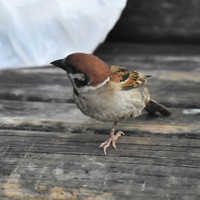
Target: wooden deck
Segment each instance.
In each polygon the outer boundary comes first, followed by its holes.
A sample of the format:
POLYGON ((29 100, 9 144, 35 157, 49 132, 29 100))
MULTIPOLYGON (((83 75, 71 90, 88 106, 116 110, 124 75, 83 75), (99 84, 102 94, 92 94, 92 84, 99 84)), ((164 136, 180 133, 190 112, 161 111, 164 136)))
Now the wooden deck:
POLYGON ((52 66, 1 70, 0 75, 0 194, 0 200, 62 199, 69 200, 136 200, 200 200, 200 194, 200 54, 200 46, 190 45, 142 45, 118 43, 108 43, 99 47, 95 53, 108 64, 120 65, 154 76, 148 80, 147 85, 150 91, 152 98, 169 107, 172 112, 171 116, 149 115, 144 111, 142 115, 135 119, 119 123, 117 129, 125 132, 126 136, 121 137, 117 142, 118 151, 112 148, 107 149, 108 156, 104 156, 103 150, 98 148, 99 144, 107 139, 112 124, 95 121, 83 115, 76 107, 72 98, 72 88, 65 72, 52 66))

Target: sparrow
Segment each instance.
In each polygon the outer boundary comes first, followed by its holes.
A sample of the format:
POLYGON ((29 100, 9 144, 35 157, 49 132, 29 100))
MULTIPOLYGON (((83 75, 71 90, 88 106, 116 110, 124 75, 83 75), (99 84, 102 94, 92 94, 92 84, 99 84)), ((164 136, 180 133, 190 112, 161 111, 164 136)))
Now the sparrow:
POLYGON ((73 86, 73 97, 77 106, 81 111, 84 114, 102 122, 114 122, 110 134, 109 139, 102 143, 101 143, 99 147, 103 147, 104 153, 106 156, 106 151, 110 144, 116 149, 116 140, 122 135, 126 135, 120 130, 115 136, 115 127, 119 121, 140 115, 143 109, 152 114, 156 112, 159 112, 164 115, 170 115, 171 113, 168 109, 151 98, 148 90, 146 86, 144 86, 147 81, 147 78, 152 76, 150 75, 143 75, 142 73, 119 66, 113 66, 109 67, 107 64, 97 57, 91 54, 81 53, 73 53, 62 59, 56 60, 50 63, 51 64, 65 70, 73 86))

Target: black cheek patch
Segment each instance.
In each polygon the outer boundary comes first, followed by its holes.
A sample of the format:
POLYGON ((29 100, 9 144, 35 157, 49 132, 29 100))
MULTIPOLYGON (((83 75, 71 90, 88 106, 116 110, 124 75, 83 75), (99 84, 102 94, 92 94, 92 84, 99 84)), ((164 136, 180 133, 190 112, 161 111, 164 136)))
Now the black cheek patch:
POLYGON ((74 82, 77 88, 80 88, 85 86, 89 84, 90 80, 88 76, 85 74, 84 75, 84 80, 80 80, 77 78, 74 79, 74 82))
POLYGON ((76 78, 75 77, 74 82, 77 88, 78 86, 78 88, 86 86, 88 83, 86 79, 84 80, 80 80, 76 78))

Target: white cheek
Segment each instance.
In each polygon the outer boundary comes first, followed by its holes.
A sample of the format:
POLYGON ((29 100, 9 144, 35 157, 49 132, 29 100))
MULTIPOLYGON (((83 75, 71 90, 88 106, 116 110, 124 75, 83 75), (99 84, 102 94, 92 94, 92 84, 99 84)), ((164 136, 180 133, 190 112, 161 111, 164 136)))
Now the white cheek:
POLYGON ((72 81, 76 78, 80 80, 83 80, 84 82, 85 78, 84 74, 81 73, 77 73, 75 74, 70 73, 68 74, 69 76, 72 81))

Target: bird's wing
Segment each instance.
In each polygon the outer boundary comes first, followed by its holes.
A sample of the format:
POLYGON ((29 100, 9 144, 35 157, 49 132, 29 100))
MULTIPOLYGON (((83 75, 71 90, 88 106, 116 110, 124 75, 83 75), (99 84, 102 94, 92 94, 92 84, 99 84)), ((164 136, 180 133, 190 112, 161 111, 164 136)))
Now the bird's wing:
POLYGON ((118 82, 121 84, 121 89, 124 90, 130 90, 130 89, 139 87, 145 84, 147 80, 147 77, 151 77, 151 75, 144 75, 136 71, 132 71, 127 69, 123 67, 117 66, 111 66, 112 75, 111 77, 111 81, 118 82))

